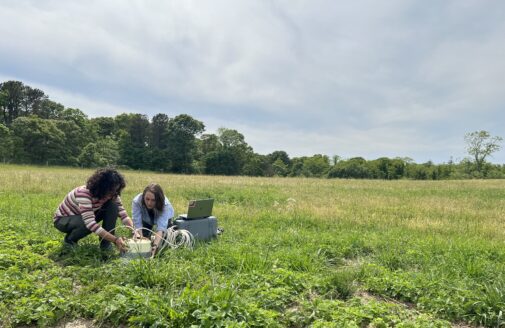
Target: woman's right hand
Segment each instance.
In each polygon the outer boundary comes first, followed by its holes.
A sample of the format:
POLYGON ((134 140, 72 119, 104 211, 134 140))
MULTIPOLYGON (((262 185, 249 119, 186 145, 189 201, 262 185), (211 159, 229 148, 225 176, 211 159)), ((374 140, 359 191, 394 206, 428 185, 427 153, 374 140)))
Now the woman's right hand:
POLYGON ((121 253, 123 253, 127 251, 127 246, 123 238, 117 238, 115 242, 115 244, 118 249, 121 253))

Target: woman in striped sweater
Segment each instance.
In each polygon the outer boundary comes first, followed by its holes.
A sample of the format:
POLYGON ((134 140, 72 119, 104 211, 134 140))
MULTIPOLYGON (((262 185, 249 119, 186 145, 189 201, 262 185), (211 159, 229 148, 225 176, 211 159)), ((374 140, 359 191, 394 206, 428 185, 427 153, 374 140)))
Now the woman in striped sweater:
POLYGON ((54 226, 62 232, 66 233, 64 240, 64 245, 69 246, 73 246, 77 245, 78 241, 93 232, 101 238, 100 249, 106 250, 111 248, 111 241, 121 251, 126 251, 126 243, 120 238, 115 236, 112 231, 115 227, 117 218, 120 217, 124 225, 133 228, 132 221, 126 212, 121 202, 120 194, 126 185, 123 177, 117 170, 110 168, 98 169, 88 180, 85 186, 79 186, 68 193, 55 212, 54 221, 54 226), (102 227, 97 223, 103 220, 102 227))

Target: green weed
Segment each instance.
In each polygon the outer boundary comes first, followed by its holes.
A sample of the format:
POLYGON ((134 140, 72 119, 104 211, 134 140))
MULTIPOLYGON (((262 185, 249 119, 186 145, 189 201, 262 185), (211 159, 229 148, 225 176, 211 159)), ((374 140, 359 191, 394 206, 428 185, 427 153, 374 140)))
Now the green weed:
POLYGON ((216 199, 214 212, 225 231, 216 241, 198 243, 194 249, 167 250, 153 260, 123 260, 117 252, 105 256, 100 252, 96 236, 90 235, 69 251, 61 248, 62 234, 52 227, 52 217, 57 205, 68 191, 85 182, 91 171, 80 169, 0 165, 0 326, 51 326, 78 318, 90 319, 98 326, 171 327, 413 327, 451 327, 450 321, 493 327, 505 327, 503 314, 505 307, 505 224, 503 217, 505 206, 505 180, 470 181, 384 181, 190 176, 124 171, 128 184, 122 195, 126 209, 130 213, 130 200, 150 182, 155 181, 162 185, 178 213, 185 211, 189 198, 212 197, 216 199))

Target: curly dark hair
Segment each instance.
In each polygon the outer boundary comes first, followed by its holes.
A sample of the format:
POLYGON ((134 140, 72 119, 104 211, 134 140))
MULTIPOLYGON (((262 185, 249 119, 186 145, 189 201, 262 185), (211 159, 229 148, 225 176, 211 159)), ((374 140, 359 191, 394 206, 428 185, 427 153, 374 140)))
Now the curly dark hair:
POLYGON ((155 209, 158 211, 162 211, 164 207, 165 203, 165 198, 164 193, 160 185, 155 183, 150 183, 144 190, 142 195, 142 199, 141 201, 143 206, 146 207, 145 202, 145 196, 147 192, 152 192, 155 197, 155 209))
POLYGON ((124 177, 114 168, 107 167, 105 168, 101 168, 95 171, 95 173, 87 180, 86 187, 90 192, 92 196, 99 199, 103 198, 109 194, 114 193, 115 196, 119 196, 126 185, 124 177))

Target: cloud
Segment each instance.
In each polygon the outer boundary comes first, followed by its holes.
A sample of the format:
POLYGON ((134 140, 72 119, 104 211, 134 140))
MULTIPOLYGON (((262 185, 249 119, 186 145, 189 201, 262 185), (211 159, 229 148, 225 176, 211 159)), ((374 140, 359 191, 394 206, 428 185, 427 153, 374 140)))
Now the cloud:
MULTIPOLYGON (((412 154, 422 154, 422 162, 437 159, 441 162, 446 162, 453 158, 461 159, 465 157, 463 140, 462 136, 454 140, 432 138, 424 135, 423 131, 414 129, 408 125, 394 129, 387 127, 375 127, 364 132, 362 129, 350 127, 337 128, 333 131, 326 131, 296 130, 285 124, 270 124, 254 125, 227 122, 226 128, 235 129, 243 134, 247 143, 251 145, 256 152, 263 154, 267 154, 277 150, 285 150, 291 157, 310 156, 317 154, 324 154, 329 156, 338 155, 343 158, 362 157, 370 160, 382 157, 408 157, 412 158, 412 154)), ((225 126, 222 121, 211 119, 206 121, 207 131, 211 133, 216 133, 218 128, 225 126)))
POLYGON ((68 107, 78 107, 90 115, 115 115, 121 111, 146 113, 151 116, 159 112, 170 114, 188 113, 210 126, 217 122, 226 127, 240 126, 240 130, 259 153, 282 149, 298 155, 346 153, 350 156, 409 156, 418 161, 445 161, 460 148, 464 133, 484 129, 499 135, 502 129, 499 123, 504 121, 505 94, 501 90, 505 81, 504 44, 501 37, 505 35, 504 2, 391 0, 380 4, 372 0, 342 3, 323 0, 305 1, 128 1, 105 1, 98 1, 8 1, 0 4, 0 30, 2 34, 0 53, 0 75, 44 86, 43 90, 68 107))

